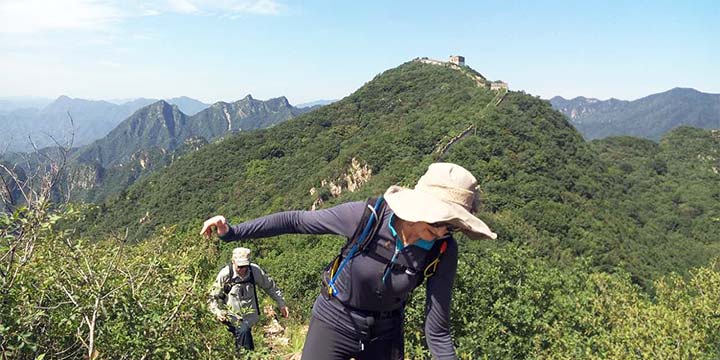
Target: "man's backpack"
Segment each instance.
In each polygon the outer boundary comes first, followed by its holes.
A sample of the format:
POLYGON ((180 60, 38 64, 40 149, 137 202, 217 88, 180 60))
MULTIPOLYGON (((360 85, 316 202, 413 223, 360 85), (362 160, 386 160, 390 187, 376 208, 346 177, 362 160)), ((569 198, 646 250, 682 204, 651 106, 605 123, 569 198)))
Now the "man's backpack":
MULTIPOLYGON (((379 218, 387 204, 381 196, 376 198, 369 198, 366 203, 365 211, 353 236, 347 240, 340 252, 330 263, 323 272, 322 277, 322 287, 321 292, 327 298, 338 298, 338 291, 335 284, 339 275, 342 270, 348 263, 353 258, 367 251, 369 243, 374 239, 383 220, 379 218)), ((441 258, 447 248, 449 235, 436 240, 429 252, 428 256, 432 260, 428 262, 423 272, 422 276, 418 276, 418 281, 415 287, 420 286, 425 279, 428 279, 435 274, 441 258)), ((392 264, 393 269, 406 270, 406 266, 396 263, 392 264)), ((389 264, 391 259, 383 258, 389 264)))
POLYGON ((227 265, 229 271, 227 280, 223 284, 223 293, 225 297, 227 297, 232 288, 236 285, 249 283, 253 285, 254 304, 254 308, 258 315, 260 314, 258 302, 254 276, 251 262, 248 266, 249 278, 245 280, 241 280, 239 276, 234 278, 234 268, 232 262, 227 265))

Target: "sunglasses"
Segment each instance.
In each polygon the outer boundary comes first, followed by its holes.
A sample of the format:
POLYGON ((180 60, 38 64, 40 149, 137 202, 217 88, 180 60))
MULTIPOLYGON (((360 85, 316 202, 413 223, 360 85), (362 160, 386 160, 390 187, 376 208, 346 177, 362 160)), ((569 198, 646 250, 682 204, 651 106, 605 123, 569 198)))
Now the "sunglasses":
POLYGON ((452 233, 460 230, 461 229, 457 226, 453 224, 445 222, 437 222, 439 223, 434 223, 430 224, 432 227, 437 228, 445 227, 448 233, 452 233))

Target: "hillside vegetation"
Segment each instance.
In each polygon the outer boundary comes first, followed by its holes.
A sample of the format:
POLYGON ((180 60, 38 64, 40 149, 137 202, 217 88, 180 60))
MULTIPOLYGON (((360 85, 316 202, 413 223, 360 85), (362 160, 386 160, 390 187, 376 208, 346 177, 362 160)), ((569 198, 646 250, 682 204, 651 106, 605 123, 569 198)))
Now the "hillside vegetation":
MULTIPOLYGON (((26 262, 2 260, 16 274, 5 288, 1 331, 3 352, 22 358, 84 353, 96 358, 148 357, 229 358, 232 348, 230 337, 205 309, 206 290, 219 269, 228 261, 233 244, 202 240, 197 234, 203 219, 221 213, 236 222, 279 210, 324 207, 377 194, 392 184, 412 185, 432 161, 452 161, 476 174, 483 193, 479 215, 500 235, 496 242, 479 242, 460 237, 459 269, 453 296, 452 329, 460 358, 620 359, 635 358, 711 359, 720 356, 720 264, 720 235, 714 231, 720 221, 719 133, 685 127, 668 134, 660 144, 632 138, 614 138, 588 143, 549 103, 520 92, 498 93, 482 87, 465 74, 470 70, 409 62, 381 74, 344 99, 265 130, 239 134, 187 154, 98 206, 80 210, 32 208, 1 218, 7 244, 35 244, 26 262), (53 267, 42 266, 54 258, 53 267)), ((287 358, 300 350, 311 304, 319 288, 319 273, 345 240, 336 237, 287 235, 245 243, 285 292, 293 317, 285 323, 287 343, 277 344, 257 328, 258 358, 287 358)), ((427 358, 422 331, 423 291, 417 291, 406 313, 406 358, 427 358)))

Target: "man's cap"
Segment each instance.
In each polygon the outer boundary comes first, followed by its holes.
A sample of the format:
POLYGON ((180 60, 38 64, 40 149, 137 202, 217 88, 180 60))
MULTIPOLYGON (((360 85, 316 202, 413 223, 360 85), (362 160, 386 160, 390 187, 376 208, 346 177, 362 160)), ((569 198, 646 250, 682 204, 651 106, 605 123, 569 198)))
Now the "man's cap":
POLYGON ((234 262, 237 266, 248 266, 250 263, 250 256, 251 250, 247 248, 241 247, 233 249, 233 253, 232 258, 234 262))

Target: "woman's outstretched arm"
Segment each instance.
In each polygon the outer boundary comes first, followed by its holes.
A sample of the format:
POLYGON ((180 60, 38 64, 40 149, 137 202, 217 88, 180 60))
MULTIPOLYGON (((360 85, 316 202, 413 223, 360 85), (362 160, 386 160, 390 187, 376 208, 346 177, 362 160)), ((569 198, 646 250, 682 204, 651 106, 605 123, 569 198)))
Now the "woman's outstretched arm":
POLYGON ((214 229, 223 241, 236 241, 244 239, 269 237, 284 234, 335 234, 348 237, 352 236, 364 211, 365 202, 349 202, 331 208, 314 211, 285 211, 261 217, 235 225, 229 225, 224 216, 220 215, 215 216, 205 221, 201 231, 202 236, 210 237, 214 229))

